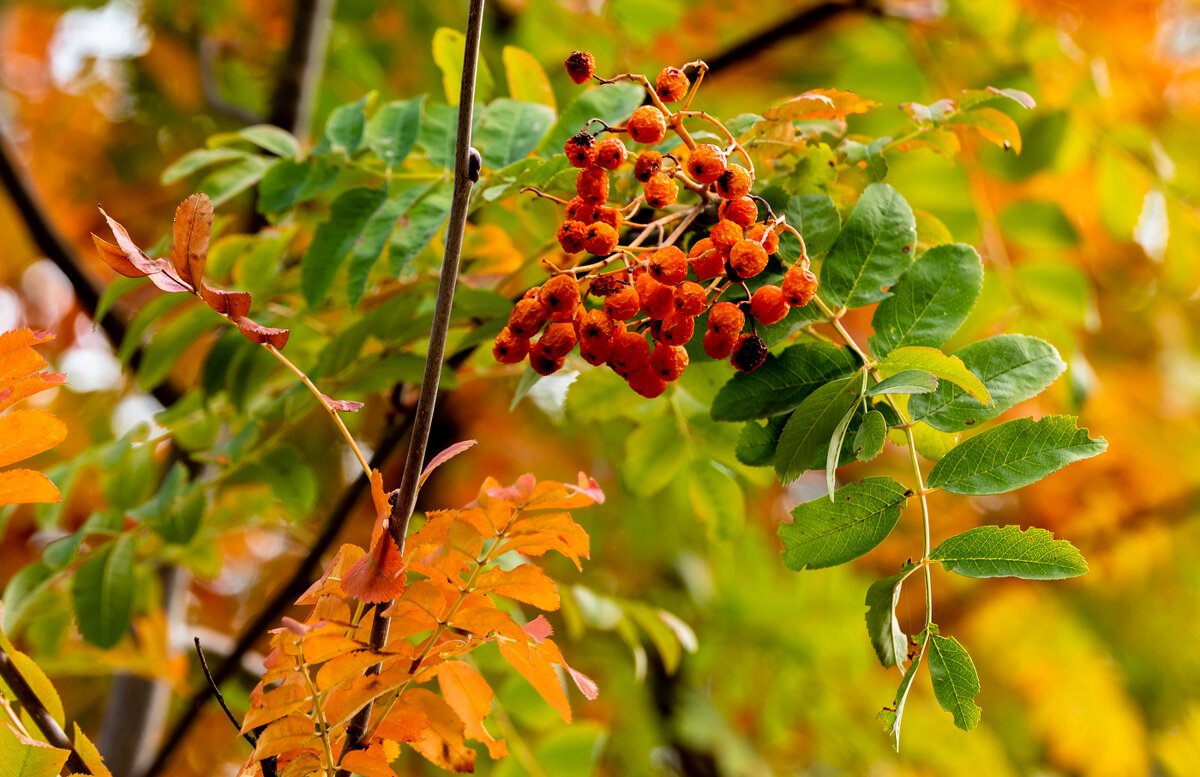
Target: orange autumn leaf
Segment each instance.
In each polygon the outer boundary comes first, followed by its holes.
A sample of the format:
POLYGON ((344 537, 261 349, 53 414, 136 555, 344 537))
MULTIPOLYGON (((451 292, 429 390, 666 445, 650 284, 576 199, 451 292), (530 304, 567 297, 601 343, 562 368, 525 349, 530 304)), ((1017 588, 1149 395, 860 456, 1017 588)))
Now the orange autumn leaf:
POLYGON ((496 594, 535 606, 542 610, 553 611, 558 609, 560 605, 559 595, 553 581, 535 564, 523 564, 510 570, 505 570, 498 567, 488 570, 480 577, 476 586, 476 592, 496 594))
POLYGON ((21 347, 0 356, 0 378, 11 378, 27 376, 46 367, 48 362, 31 347, 21 347))
POLYGON ((336 553, 334 559, 321 578, 316 581, 295 603, 299 605, 305 605, 316 604, 320 597, 328 595, 341 597, 345 595, 341 584, 349 568, 365 554, 362 548, 352 544, 343 544, 336 553))
MULTIPOLYGON (((6 409, 15 403, 42 390, 65 382, 65 377, 58 373, 40 373, 48 364, 32 347, 52 339, 52 334, 25 328, 0 334, 0 409, 6 409)), ((22 409, 0 416, 0 467, 16 463, 56 446, 67 436, 67 426, 52 414, 39 409, 22 409)), ((39 472, 22 468, 0 473, 0 505, 27 503, 55 503, 61 500, 61 494, 51 481, 39 472)))
POLYGON ((535 646, 513 642, 501 641, 498 645, 501 655, 515 670, 525 678, 551 707, 557 710, 565 723, 571 723, 572 717, 569 702, 558 675, 553 666, 535 646))
POLYGON ((366 603, 378 603, 394 600, 403 593, 405 566, 402 555, 389 533, 384 532, 377 538, 371 552, 363 556, 349 568, 342 582, 342 586, 347 595, 366 603))
POLYGON ((66 376, 61 373, 51 373, 43 372, 32 375, 19 377, 0 378, 0 411, 7 409, 17 402, 42 391, 66 383, 66 376))
POLYGON ((312 720, 306 716, 293 714, 275 721, 267 726, 265 730, 259 735, 255 749, 255 757, 261 759, 282 754, 288 751, 302 747, 317 737, 312 720))
POLYGON ((25 409, 12 412, 0 418, 0 466, 6 466, 33 456, 59 444, 66 437, 67 431, 66 425, 55 416, 45 411, 34 409, 25 409))
POLYGON ((465 733, 469 738, 486 743, 490 755, 494 760, 507 755, 507 748, 503 740, 495 740, 482 725, 489 712, 494 692, 484 678, 470 665, 462 661, 451 661, 440 665, 437 672, 439 686, 446 701, 465 724, 465 733))
POLYGON ((390 748, 386 747, 383 741, 375 741, 369 747, 363 750, 356 750, 346 754, 341 760, 341 766, 363 777, 394 777, 395 775, 389 764, 396 754, 389 752, 390 748))
POLYGON ((428 717, 429 724, 411 744, 414 749, 437 766, 456 772, 474 772, 475 752, 463 744, 465 724, 445 700, 430 691, 420 688, 407 690, 401 697, 401 701, 418 708, 428 717))
POLYGON ((61 499, 61 495, 56 486, 42 473, 27 469, 15 469, 0 473, 0 506, 15 504, 42 503, 58 503, 61 499))

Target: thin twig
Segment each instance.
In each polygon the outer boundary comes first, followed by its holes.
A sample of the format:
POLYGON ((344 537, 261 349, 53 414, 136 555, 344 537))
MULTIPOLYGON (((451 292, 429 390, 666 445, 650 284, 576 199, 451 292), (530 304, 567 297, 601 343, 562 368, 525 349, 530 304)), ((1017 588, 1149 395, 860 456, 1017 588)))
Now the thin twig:
MULTIPOLYGON (((241 731, 241 726, 226 703, 223 696, 210 671, 200 643, 200 636, 194 636, 194 642, 196 651, 203 672, 217 701, 236 730, 241 731)), ((252 733, 248 732, 241 735, 252 747, 256 746, 257 739, 252 733)))
POLYGON ((31 687, 7 654, 0 648, 0 676, 11 690, 49 744, 57 748, 70 751, 66 764, 67 769, 76 774, 92 774, 62 729, 50 714, 36 693, 31 687))

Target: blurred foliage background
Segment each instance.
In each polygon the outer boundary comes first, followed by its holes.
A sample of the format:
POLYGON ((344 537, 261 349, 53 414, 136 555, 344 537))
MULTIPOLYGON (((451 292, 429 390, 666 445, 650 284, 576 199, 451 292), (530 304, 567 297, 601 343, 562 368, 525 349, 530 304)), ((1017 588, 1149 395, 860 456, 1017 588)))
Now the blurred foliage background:
MULTIPOLYGON (((1200 521, 1200 362, 1196 297, 1200 290, 1200 176, 1194 132, 1200 117, 1200 4, 1186 0, 903 0, 822 4, 744 0, 494 0, 484 23, 482 101, 505 94, 502 48, 520 46, 545 67, 561 107, 576 93, 559 65, 573 48, 592 51, 602 73, 647 72, 702 57, 714 66, 702 87, 702 106, 719 117, 755 112, 816 86, 853 90, 883 106, 851 121, 851 132, 873 137, 897 132, 903 102, 929 103, 973 86, 1016 87, 1036 97, 1037 109, 1012 112, 1024 139, 1022 154, 969 145, 953 160, 927 149, 889 155, 889 183, 984 255, 985 296, 958 337, 971 340, 999 326, 1051 340, 1070 364, 1067 375, 1022 414, 1078 412, 1084 425, 1110 439, 1109 453, 1010 496, 933 500, 940 536, 983 523, 1038 525, 1072 540, 1092 565, 1087 577, 1054 585, 938 577, 938 622, 969 647, 981 673, 983 724, 970 735, 956 730, 921 683, 910 700, 901 754, 894 753, 873 717, 892 698, 898 676, 879 669, 864 634, 862 597, 870 581, 889 573, 920 544, 914 515, 878 553, 852 567, 796 575, 780 564, 775 529, 790 507, 821 492, 819 472, 786 488, 732 460, 736 430, 689 416, 689 441, 651 436, 665 405, 643 405, 601 371, 581 375, 561 409, 551 400, 508 406, 520 376, 479 357, 460 367, 432 445, 475 436, 482 444, 441 470, 422 497, 424 506, 464 503, 487 473, 507 482, 525 471, 568 481, 581 468, 599 479, 611 499, 579 516, 594 540, 582 577, 564 565, 555 578, 578 583, 556 623, 571 663, 600 682, 600 700, 577 704, 578 721, 568 728, 514 675, 497 684, 501 702, 530 755, 480 767, 483 773, 567 775, 1191 775, 1200 759, 1200 521), (729 499, 710 498, 713 481, 736 480, 729 499)), ((263 120, 292 24, 288 0, 111 0, 107 2, 9 1, 0 6, 0 114, 6 147, 90 277, 100 286, 114 281, 90 248, 89 232, 102 233, 99 202, 137 235, 160 237, 190 180, 160 185, 163 168, 214 134, 263 120)), ((63 689, 69 715, 98 730, 118 671, 156 678, 182 697, 203 682, 187 649, 193 632, 217 655, 293 567, 353 469, 331 452, 323 417, 288 430, 288 452, 235 472, 194 541, 170 558, 193 572, 182 613, 164 616, 158 574, 140 569, 135 635, 108 652, 87 646, 72 632, 65 592, 45 591, 20 622, 20 640, 63 689)), ((0 196, 0 330, 29 325, 57 333, 51 360, 72 385, 45 395, 72 435, 39 463, 75 480, 61 508, 5 513, 0 576, 13 600, 13 577, 104 505, 137 505, 154 494, 157 467, 153 444, 136 457, 96 448, 131 434, 137 441, 161 436, 145 370, 163 325, 139 311, 153 295, 123 297, 111 312, 148 344, 139 373, 122 363, 131 354, 96 329, 68 280, 33 242, 22 212, 6 193, 0 196)), ((437 27, 462 28, 466 4, 338 0, 312 127, 337 106, 377 89, 382 101, 428 93, 429 105, 446 101, 430 45, 437 27)), ((467 232, 468 287, 510 273, 535 283, 556 224, 543 204, 509 198, 476 218, 467 232)), ((175 755, 172 775, 220 774, 245 758, 246 748, 211 704, 175 755)), ((200 382, 211 339, 165 345, 157 380, 184 389, 200 382)), ((248 193, 220 209, 229 235, 258 227, 248 193)), ((348 312, 305 322, 303 336, 319 344, 359 320, 348 312)), ((385 423, 385 403, 375 402, 355 422, 366 441, 385 423)), ((224 687, 235 707, 245 704, 249 674, 224 687)), ((361 542, 371 526, 365 507, 346 533, 361 542)), ((921 619, 921 602, 904 600, 909 632, 921 619)), ((703 396, 703 369, 688 389, 703 396)))

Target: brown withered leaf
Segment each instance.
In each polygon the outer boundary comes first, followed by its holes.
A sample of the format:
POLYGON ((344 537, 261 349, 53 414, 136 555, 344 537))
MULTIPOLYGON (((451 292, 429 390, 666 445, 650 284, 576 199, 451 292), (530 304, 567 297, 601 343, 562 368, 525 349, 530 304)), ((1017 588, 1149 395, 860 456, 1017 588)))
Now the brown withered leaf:
POLYGON ((172 254, 171 258, 178 275, 195 289, 202 287, 204 269, 209 248, 214 213, 211 201, 205 193, 197 193, 189 196, 178 206, 175 214, 173 226, 172 254))
MULTIPOLYGON (((114 266, 117 271, 129 276, 129 267, 139 270, 141 275, 149 277, 152 282, 161 289, 168 292, 194 292, 192 286, 183 280, 166 260, 150 258, 136 245, 123 225, 113 219, 101 208, 100 210, 113 232, 117 240, 117 247, 107 243, 108 248, 101 248, 101 257, 108 261, 119 253, 127 263, 124 271, 114 266)), ((105 241, 93 235, 98 246, 105 241)))

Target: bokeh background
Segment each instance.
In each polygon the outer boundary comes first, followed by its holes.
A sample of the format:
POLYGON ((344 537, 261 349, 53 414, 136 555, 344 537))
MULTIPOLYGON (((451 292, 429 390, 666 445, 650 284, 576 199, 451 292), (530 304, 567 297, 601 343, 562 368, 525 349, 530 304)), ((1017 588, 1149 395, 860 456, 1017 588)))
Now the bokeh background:
MULTIPOLYGON (((882 549, 850 567, 796 575, 780 564, 775 528, 791 506, 820 492, 820 478, 781 490, 768 474, 730 463, 735 430, 694 421, 691 446, 649 450, 631 431, 650 411, 602 377, 581 376, 562 407, 550 397, 509 407, 519 376, 481 360, 468 361, 444 403, 434 445, 473 436, 482 442, 432 481, 424 505, 467 502, 485 474, 570 479, 582 468, 598 478, 611 499, 577 516, 593 536, 592 559, 581 576, 564 564, 555 575, 575 587, 556 623, 571 663, 599 681, 602 696, 590 704, 576 697, 577 722, 568 728, 518 679, 496 671, 501 703, 527 752, 481 773, 567 775, 1192 775, 1200 773, 1200 362, 1196 297, 1200 290, 1200 3, 1181 0, 905 0, 821 4, 756 0, 496 0, 488 5, 482 56, 496 75, 490 97, 504 94, 502 47, 520 46, 544 65, 561 107, 575 94, 559 63, 573 48, 593 51, 601 72, 648 72, 703 57, 714 66, 701 91, 704 109, 721 117, 756 112, 815 86, 854 90, 882 106, 851 121, 851 132, 877 138, 903 129, 902 102, 929 103, 972 86, 1016 87, 1036 97, 1035 110, 1012 109, 1025 143, 1020 156, 981 143, 950 159, 926 149, 889 156, 889 183, 983 255, 988 270, 983 299, 958 338, 973 339, 1002 327, 1051 340, 1069 363, 1067 375, 1021 414, 1077 413, 1110 450, 1016 494, 976 499, 934 497, 935 533, 944 536, 980 523, 1038 525, 1070 539, 1091 563, 1088 576, 1064 583, 935 579, 937 622, 970 650, 981 674, 983 723, 970 735, 956 730, 921 681, 909 702, 899 756, 875 720, 900 677, 877 666, 862 624, 865 587, 919 549, 919 523, 909 515, 882 549), (713 506, 703 484, 731 473, 744 496, 713 506)), ((107 2, 11 1, 0 4, 0 120, 6 153, 88 279, 100 290, 114 280, 89 247, 102 203, 137 235, 159 236, 194 179, 161 185, 162 169, 211 135, 263 120, 292 28, 291 0, 111 0, 107 2)), ((154 678, 173 690, 172 716, 202 680, 187 647, 198 632, 216 654, 297 560, 350 471, 332 456, 323 418, 288 433, 292 451, 246 474, 206 519, 203 536, 175 558, 192 572, 181 607, 164 615, 158 576, 148 569, 140 580, 137 636, 106 653, 84 645, 72 631, 65 594, 47 590, 17 629, 21 642, 57 681, 72 716, 93 732, 103 726, 115 673, 154 678)), ((93 324, 83 292, 39 246, 10 183, 0 195, 0 330, 27 325, 57 333, 49 358, 71 383, 46 399, 72 435, 38 463, 74 480, 60 509, 10 511, 4 515, 0 581, 8 585, 51 541, 154 476, 153 445, 140 462, 95 452, 132 431, 138 441, 162 434, 146 374, 126 363, 137 342, 154 343, 165 309, 138 315, 151 295, 122 297, 109 312, 130 334, 124 349, 93 324)), ((428 93, 431 104, 446 101, 430 45, 437 27, 463 27, 465 2, 337 0, 313 122, 373 89, 385 100, 428 93)), ((470 227, 467 259, 509 272, 527 263, 534 279, 554 226, 549 210, 513 199, 470 227)), ((214 706, 205 711, 171 762, 174 775, 230 774, 248 750, 214 706)), ((158 382, 184 391, 201 379, 204 343, 158 368, 158 382)), ((248 194, 222 208, 230 233, 256 227, 248 194)), ((225 685, 236 709, 253 683, 249 673, 225 685)), ((898 612, 908 626, 921 621, 921 602, 904 599, 898 612)), ((362 540, 371 522, 364 512, 345 536, 362 540)), ((348 322, 326 319, 332 335, 348 322)))

